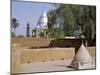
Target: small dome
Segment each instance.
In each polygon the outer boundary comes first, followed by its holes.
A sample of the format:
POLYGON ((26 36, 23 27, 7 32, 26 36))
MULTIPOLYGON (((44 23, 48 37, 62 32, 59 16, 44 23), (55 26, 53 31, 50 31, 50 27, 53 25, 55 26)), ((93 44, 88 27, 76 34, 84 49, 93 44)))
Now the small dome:
POLYGON ((48 20, 46 12, 43 12, 39 19, 38 24, 39 25, 41 29, 43 29, 47 26, 48 20))
POLYGON ((76 54, 75 58, 74 58, 73 62, 77 62, 84 63, 92 62, 92 58, 87 50, 83 44, 82 44, 79 49, 77 53, 76 54))
POLYGON ((38 25, 37 24, 36 29, 39 29, 41 27, 38 25))

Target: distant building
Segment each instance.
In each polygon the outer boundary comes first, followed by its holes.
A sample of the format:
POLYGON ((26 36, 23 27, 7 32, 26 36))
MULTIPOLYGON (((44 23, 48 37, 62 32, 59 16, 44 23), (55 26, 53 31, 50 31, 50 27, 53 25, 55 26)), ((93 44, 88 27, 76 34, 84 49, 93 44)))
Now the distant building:
POLYGON ((39 29, 47 29, 48 27, 47 22, 48 24, 48 18, 46 12, 43 12, 40 17, 38 21, 37 26, 39 26, 39 29))
POLYGON ((39 18, 36 28, 32 30, 32 36, 37 38, 41 37, 45 38, 43 37, 47 37, 47 33, 48 25, 47 26, 48 22, 48 18, 46 12, 43 12, 39 18))
POLYGON ((36 37, 36 33, 35 35, 36 32, 36 29, 32 29, 32 37, 36 37))

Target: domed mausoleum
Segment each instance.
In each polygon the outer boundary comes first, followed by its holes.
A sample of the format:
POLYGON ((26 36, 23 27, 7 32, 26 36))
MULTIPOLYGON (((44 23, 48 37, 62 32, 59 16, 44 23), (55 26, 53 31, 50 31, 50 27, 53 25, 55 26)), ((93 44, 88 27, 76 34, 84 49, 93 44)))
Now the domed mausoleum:
POLYGON ((42 12, 42 14, 40 16, 35 29, 32 31, 32 34, 35 33, 35 37, 37 38, 41 37, 41 33, 42 35, 42 37, 47 37, 47 33, 48 25, 47 26, 48 22, 48 18, 46 12, 42 12))
POLYGON ((41 29, 47 29, 48 18, 46 12, 43 12, 40 17, 37 24, 40 28, 41 29))

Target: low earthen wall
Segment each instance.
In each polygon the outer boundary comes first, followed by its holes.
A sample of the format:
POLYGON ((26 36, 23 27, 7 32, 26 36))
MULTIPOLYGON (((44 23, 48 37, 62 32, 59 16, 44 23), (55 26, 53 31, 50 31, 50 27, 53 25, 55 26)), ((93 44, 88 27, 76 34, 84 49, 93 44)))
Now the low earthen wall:
POLYGON ((21 58, 20 56, 21 60, 21 63, 33 63, 44 62, 58 60, 72 59, 73 59, 74 55, 75 57, 75 52, 74 48, 47 48, 43 49, 31 49, 21 50, 21 58))

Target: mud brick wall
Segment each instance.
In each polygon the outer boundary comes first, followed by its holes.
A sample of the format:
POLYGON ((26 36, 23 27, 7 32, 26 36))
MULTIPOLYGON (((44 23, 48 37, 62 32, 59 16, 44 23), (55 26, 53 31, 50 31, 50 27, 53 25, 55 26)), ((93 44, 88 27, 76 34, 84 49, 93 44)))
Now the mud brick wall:
POLYGON ((12 38, 12 43, 18 43, 22 45, 20 46, 27 47, 75 47, 76 48, 80 46, 81 42, 81 40, 79 39, 55 39, 51 38, 47 39, 39 38, 12 38))
POLYGON ((12 57, 11 62, 12 60, 11 65, 11 72, 12 74, 16 74, 20 72, 20 67, 21 63, 20 58, 20 51, 18 51, 18 48, 14 49, 16 48, 11 49, 13 50, 11 53, 11 59, 12 57))
POLYGON ((15 43, 21 44, 22 47, 40 47, 49 46, 50 43, 52 39, 48 39, 36 38, 12 38, 12 44, 15 43))
POLYGON ((86 47, 86 48, 92 57, 96 57, 96 47, 86 47))
MULTIPOLYGON (((77 48, 79 48, 81 43, 80 39, 44 39, 40 38, 42 39, 38 38, 40 39, 34 38, 12 38, 12 45, 15 44, 14 48, 13 46, 12 49, 12 60, 11 64, 12 70, 10 71, 14 74, 15 73, 19 73, 20 69, 20 64, 27 63, 35 63, 42 62, 51 61, 53 62, 55 60, 62 60, 69 59, 73 59, 75 55, 75 51, 79 49, 77 48)), ((94 47, 86 47, 92 57, 95 57, 96 55, 96 48, 94 47)))
POLYGON ((39 62, 43 62, 50 61, 59 60, 72 59, 73 59, 73 58, 75 55, 75 49, 73 48, 46 48, 42 49, 27 49, 21 50, 21 55, 20 60, 21 58, 21 63, 34 63, 37 62, 35 63, 39 62))

